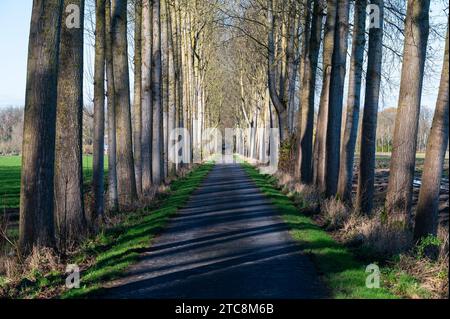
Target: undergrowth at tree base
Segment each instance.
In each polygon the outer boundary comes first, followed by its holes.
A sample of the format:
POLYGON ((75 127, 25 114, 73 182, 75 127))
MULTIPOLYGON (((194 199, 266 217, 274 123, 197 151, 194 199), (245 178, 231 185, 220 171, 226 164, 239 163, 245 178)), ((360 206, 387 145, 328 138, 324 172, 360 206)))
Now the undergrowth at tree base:
POLYGON ((305 253, 309 255, 315 264, 324 282, 329 289, 330 298, 366 298, 370 299, 415 298, 448 298, 448 255, 433 261, 424 256, 423 252, 429 244, 438 244, 435 240, 429 239, 421 245, 409 248, 406 252, 397 253, 406 247, 407 236, 393 235, 395 230, 380 226, 376 219, 356 219, 348 208, 336 200, 326 200, 307 186, 294 184, 286 174, 270 175, 261 174, 258 169, 246 162, 241 162, 243 167, 256 184, 271 200, 280 211, 283 218, 289 226, 292 237, 297 240, 305 253), (377 265, 380 270, 380 288, 368 288, 365 281, 371 273, 366 271, 368 265, 377 265), (357 240, 346 238, 342 234, 352 233, 352 228, 356 225, 364 225, 363 230, 358 229, 358 235, 366 231, 369 237, 357 240), (383 245, 398 250, 394 253, 385 252, 381 253, 375 248, 384 248, 383 245), (384 239, 385 243, 378 247, 373 247, 370 243, 384 239), (385 242, 390 238, 396 242, 390 245, 385 242))
POLYGON ((91 297, 101 293, 106 282, 120 277, 129 266, 138 261, 140 254, 151 246, 152 240, 163 228, 171 216, 186 203, 192 193, 200 184, 214 165, 210 163, 206 163, 195 168, 185 176, 173 181, 168 189, 163 193, 157 195, 150 206, 130 213, 118 213, 109 217, 109 221, 95 237, 84 242, 78 249, 63 260, 56 256, 51 250, 43 249, 36 250, 21 264, 9 265, 9 276, 0 277, 0 298, 19 298, 23 299, 36 298, 60 298, 64 299, 73 298, 77 299, 91 297), (81 269, 80 280, 80 288, 72 289, 66 288, 66 265, 77 265, 81 269))

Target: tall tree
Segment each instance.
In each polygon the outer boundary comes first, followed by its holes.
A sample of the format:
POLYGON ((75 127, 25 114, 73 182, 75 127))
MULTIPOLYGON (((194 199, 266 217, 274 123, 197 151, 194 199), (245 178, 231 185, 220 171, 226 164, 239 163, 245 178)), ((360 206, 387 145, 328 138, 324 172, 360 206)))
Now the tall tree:
POLYGON ((423 82, 424 67, 429 31, 429 14, 430 0, 419 1, 415 0, 408 0, 405 27, 405 34, 403 60, 399 98, 394 134, 393 147, 391 159, 388 189, 386 200, 386 210, 393 220, 405 221, 406 227, 410 227, 411 217, 412 194, 414 173, 415 167, 417 134, 423 82))
POLYGON ((326 177, 326 196, 331 197, 336 195, 339 175, 341 130, 342 116, 343 98, 346 69, 346 65, 348 44, 349 22, 349 0, 338 1, 337 10, 337 14, 334 49, 332 61, 332 68, 331 72, 327 127, 326 138, 326 177))
POLYGON ((358 130, 362 75, 364 59, 365 39, 365 27, 367 0, 355 1, 354 16, 354 23, 352 41, 352 48, 348 89, 347 108, 343 141, 341 151, 341 156, 338 187, 338 196, 345 201, 351 203, 351 197, 353 177, 353 173, 354 155, 358 130))
POLYGON ((127 210, 133 207, 137 200, 137 193, 132 144, 131 112, 130 107, 130 89, 128 59, 127 28, 127 0, 112 0, 112 37, 113 59, 115 94, 116 136, 117 146, 117 159, 118 191, 119 209, 123 210, 127 210))
POLYGON ((141 101, 142 81, 142 63, 141 59, 142 55, 141 47, 142 21, 142 0, 135 0, 135 34, 134 39, 135 43, 134 48, 134 121, 133 129, 134 127, 134 137, 133 141, 134 149, 135 169, 136 177, 136 187, 139 195, 142 193, 142 158, 141 154, 142 142, 141 140, 142 136, 142 105, 141 101))
POLYGON ((438 227, 439 201, 439 197, 445 152, 448 146, 449 134, 449 32, 447 27, 447 33, 444 60, 440 84, 439 91, 433 123, 428 141, 425 161, 422 178, 422 183, 419 194, 419 199, 416 211, 414 234, 414 238, 418 240, 429 235, 436 235, 438 227))
POLYGON ((142 155, 142 193, 144 198, 150 195, 152 183, 152 122, 153 116, 152 105, 151 82, 152 40, 152 30, 153 26, 152 21, 152 0, 143 0, 142 19, 142 35, 141 39, 142 43, 142 95, 141 97, 142 101, 142 147, 141 151, 142 155))
POLYGON ((28 253, 35 246, 43 246, 52 247, 55 243, 54 239, 53 208, 54 186, 55 131, 57 96, 57 82, 59 55, 60 31, 62 12, 62 0, 34 0, 33 5, 30 28, 24 119, 21 180, 19 242, 22 253, 28 253))
POLYGON ((82 138, 83 96, 83 71, 84 17, 84 0, 65 0, 64 4, 67 14, 66 20, 62 25, 60 44, 59 68, 58 77, 55 158, 55 175, 54 179, 55 187, 55 218, 58 244, 60 248, 64 249, 72 243, 78 241, 86 230, 86 219, 84 209, 83 193, 82 138), (74 5, 72 11, 68 10, 69 5, 74 5))
POLYGON ((298 162, 296 171, 301 182, 309 185, 312 181, 312 156, 314 117, 315 91, 318 59, 320 48, 323 19, 324 0, 315 0, 314 3, 311 26, 309 26, 309 15, 310 6, 307 7, 306 27, 304 31, 304 40, 307 44, 304 50, 303 67, 302 88, 300 92, 300 108, 298 116, 299 144, 297 158, 298 162))
POLYGON ((162 66, 161 43, 161 13, 160 0, 153 0, 153 34, 152 57, 152 90, 153 112, 153 125, 152 148, 152 180, 154 185, 160 185, 164 180, 164 154, 163 113, 162 80, 162 66))
MULTIPOLYGON (((177 36, 174 33, 173 23, 172 19, 173 15, 171 7, 168 0, 166 0, 166 30, 167 34, 166 34, 168 45, 168 75, 167 73, 168 81, 168 86, 170 85, 170 81, 172 78, 172 98, 171 102, 168 101, 169 104, 168 109, 168 130, 167 134, 168 136, 166 148, 169 152, 171 150, 173 145, 169 144, 171 132, 175 130, 176 126, 177 109, 178 89, 177 78, 176 51, 174 40, 174 36, 177 36)), ((177 155, 173 153, 171 154, 167 153, 168 163, 168 175, 174 175, 176 171, 176 165, 174 161, 176 156, 177 155)), ((166 90, 170 90, 169 86, 166 90)))
POLYGON ((363 213, 367 214, 371 212, 373 205, 373 201, 375 182, 376 137, 378 109, 380 90, 382 62, 384 7, 384 0, 372 0, 372 4, 376 5, 379 11, 379 21, 380 25, 371 27, 369 31, 369 42, 368 61, 366 79, 366 86, 363 119, 361 137, 360 157, 356 208, 363 213))
POLYGON ((105 105, 105 35, 106 31, 105 18, 105 0, 96 0, 96 20, 95 43, 94 99, 94 136, 93 173, 92 184, 94 196, 94 203, 92 220, 96 219, 104 214, 104 159, 105 105))
POLYGON ((314 183, 320 191, 325 191, 326 147, 328 113, 328 109, 331 78, 332 64, 335 41, 335 28, 337 13, 337 0, 327 0, 327 15, 324 32, 323 55, 323 76, 322 89, 320 99, 318 117, 317 122, 316 135, 314 143, 314 166, 313 170, 314 176, 314 183))
MULTIPOLYGON (((275 39, 276 19, 274 13, 273 0, 267 0, 267 17, 269 26, 268 39, 268 85, 271 99, 277 113, 278 117, 280 136, 281 141, 284 141, 288 136, 288 118, 287 106, 286 102, 284 98, 285 97, 283 92, 278 92, 277 90, 276 71, 277 65, 275 57, 276 52, 275 47, 275 39)), ((283 88, 285 87, 281 85, 283 88)))
POLYGON ((108 130, 108 209, 112 211, 118 211, 118 198, 117 175, 117 159, 116 127, 115 104, 115 96, 114 73, 113 61, 112 40, 111 11, 111 0, 105 0, 105 19, 106 31, 105 35, 106 39, 105 43, 106 53, 105 51, 106 67, 107 89, 108 130))

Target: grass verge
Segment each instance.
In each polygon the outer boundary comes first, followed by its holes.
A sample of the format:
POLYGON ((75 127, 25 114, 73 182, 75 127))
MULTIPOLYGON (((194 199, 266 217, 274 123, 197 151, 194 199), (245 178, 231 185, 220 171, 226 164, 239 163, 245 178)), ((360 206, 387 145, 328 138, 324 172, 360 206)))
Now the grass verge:
POLYGON ((300 213, 291 200, 279 190, 278 191, 275 177, 261 174, 256 168, 247 163, 241 163, 243 168, 261 190, 273 203, 278 208, 281 213, 283 218, 290 228, 290 232, 293 238, 298 241, 301 247, 306 254, 310 255, 325 283, 329 289, 330 298, 345 299, 393 299, 398 297, 388 289, 384 288, 383 280, 381 280, 380 287, 371 289, 366 287, 366 279, 370 273, 366 273, 366 268, 369 263, 364 263, 356 258, 350 250, 337 242, 324 230, 314 223, 312 219, 300 213))
POLYGON ((105 230, 93 239, 85 243, 77 254, 72 257, 67 263, 80 265, 81 270, 81 288, 69 290, 65 288, 65 280, 66 274, 62 271, 53 271, 42 274, 34 272, 30 274, 30 278, 23 279, 16 289, 14 297, 23 298, 37 298, 56 297, 64 299, 79 299, 91 297, 102 292, 104 284, 110 280, 119 278, 130 265, 138 261, 141 252, 151 246, 153 239, 162 229, 173 214, 186 203, 192 193, 200 184, 214 165, 209 163, 202 165, 190 172, 187 176, 172 183, 168 192, 160 196, 155 202, 152 208, 148 208, 131 213, 118 225, 105 230))

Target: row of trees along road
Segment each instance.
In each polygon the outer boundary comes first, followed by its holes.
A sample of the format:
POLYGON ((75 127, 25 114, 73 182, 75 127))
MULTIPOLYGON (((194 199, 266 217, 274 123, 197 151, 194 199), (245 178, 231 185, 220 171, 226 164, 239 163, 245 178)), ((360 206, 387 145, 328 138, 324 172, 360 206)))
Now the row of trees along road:
MULTIPOLYGON (((249 1, 238 9, 227 11, 226 16, 233 20, 237 35, 245 38, 245 46, 254 50, 261 57, 259 61, 251 53, 246 56, 239 52, 237 59, 243 60, 242 65, 259 63, 259 68, 266 68, 266 74, 253 74, 241 90, 250 91, 259 85, 263 88, 267 87, 271 101, 268 106, 271 120, 279 128, 284 150, 290 150, 288 155, 282 153, 280 159, 283 169, 295 158, 295 168, 287 167, 301 183, 313 185, 327 196, 339 198, 363 214, 370 214, 373 210, 375 183, 375 164, 377 144, 377 131, 382 132, 392 156, 385 210, 390 220, 404 226, 405 230, 414 230, 416 240, 438 231, 438 202, 443 163, 448 142, 448 23, 436 21, 430 24, 430 1, 397 1, 391 0, 353 1, 321 0, 287 1, 249 1), (418 207, 414 220, 411 208, 421 105, 425 67, 431 72, 430 61, 436 60, 436 50, 427 41, 432 35, 432 44, 445 42, 444 33, 447 39, 437 102, 432 126, 428 140, 427 151, 418 207), (398 106, 394 115, 395 121, 393 139, 384 127, 377 128, 380 101, 383 90, 394 87, 390 72, 395 64, 402 65, 398 106), (358 176, 356 198, 352 199, 352 186, 355 158, 355 150, 359 150, 358 176), (348 77, 346 106, 343 110, 346 77, 348 77), (267 41, 260 34, 268 34, 267 41), (315 108, 318 104, 318 113, 315 117, 315 108)), ((252 94, 246 93, 242 105, 244 115, 254 112, 255 120, 247 121, 250 128, 266 122, 266 112, 253 102, 252 94)), ((259 152, 252 152, 254 158, 262 158, 259 152)), ((418 138, 423 139, 423 125, 418 138)), ((267 143, 263 137, 259 143, 267 143)))
POLYGON ((80 241, 91 231, 95 231, 106 211, 128 211, 149 203, 155 190, 187 163, 175 164, 169 162, 169 133, 176 127, 186 128, 192 135, 200 136, 203 128, 214 124, 212 118, 206 120, 205 64, 211 31, 205 27, 213 21, 212 4, 181 0, 138 0, 134 1, 118 0, 34 0, 30 30, 24 127, 22 175, 20 209, 20 248, 25 255, 35 246, 56 248, 63 251, 80 241), (93 174, 92 185, 93 203, 87 203, 84 196, 82 166, 83 73, 85 21, 93 22, 95 31, 93 138, 93 174), (130 90, 129 23, 134 30, 133 51, 134 91, 130 90), (105 188, 104 163, 105 138, 107 134, 109 176, 105 188), (85 6, 95 8, 95 21, 84 16, 85 6))
POLYGON ((268 134, 258 132, 258 128, 277 127, 281 138, 281 153, 290 148, 292 170, 298 182, 314 186, 328 197, 335 197, 355 206, 356 210, 368 215, 373 210, 375 159, 378 132, 385 132, 378 125, 379 103, 383 91, 396 86, 390 75, 393 66, 401 65, 400 90, 393 137, 387 136, 389 148, 393 152, 385 207, 388 219, 402 222, 406 229, 414 229, 416 240, 437 231, 438 198, 445 153, 448 143, 448 24, 429 21, 430 1, 402 0, 265 0, 233 1, 211 0, 95 0, 34 0, 30 32, 23 142, 23 154, 20 215, 20 246, 25 253, 35 246, 47 246, 65 249, 96 228, 106 211, 127 211, 148 203, 154 190, 186 164, 174 164, 169 161, 170 133, 174 128, 183 128, 190 133, 193 142, 186 145, 191 149, 198 148, 205 128, 237 127, 248 130, 242 137, 244 155, 258 159, 276 151, 270 147, 268 134), (94 104, 94 116, 92 205, 85 202, 81 170, 82 156, 83 53, 84 17, 82 13, 85 5, 95 7, 94 104), (443 30, 447 31, 444 63, 432 128, 429 134, 424 171, 415 221, 411 209, 419 117, 425 72, 440 54, 429 43, 443 42, 443 30), (80 28, 67 27, 68 4, 80 7, 80 28), (356 201, 352 197, 352 184, 356 149, 360 154, 356 201), (104 185, 104 142, 107 134, 109 177, 104 185), (134 73, 134 87, 130 86, 130 72, 134 73))

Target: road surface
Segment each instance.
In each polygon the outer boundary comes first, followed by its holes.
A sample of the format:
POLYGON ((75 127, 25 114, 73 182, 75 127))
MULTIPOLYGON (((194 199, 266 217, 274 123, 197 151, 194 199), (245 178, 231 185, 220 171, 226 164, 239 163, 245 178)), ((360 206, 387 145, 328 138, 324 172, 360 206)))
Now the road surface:
POLYGON ((173 217, 164 232, 156 238, 151 248, 144 253, 140 262, 130 268, 125 277, 110 284, 102 297, 107 298, 159 299, 164 298, 208 299, 233 298, 276 299, 283 298, 296 299, 325 297, 325 291, 311 262, 289 235, 286 224, 282 220, 275 208, 251 180, 238 164, 220 164, 215 166, 200 187, 196 190, 186 206, 173 217))

